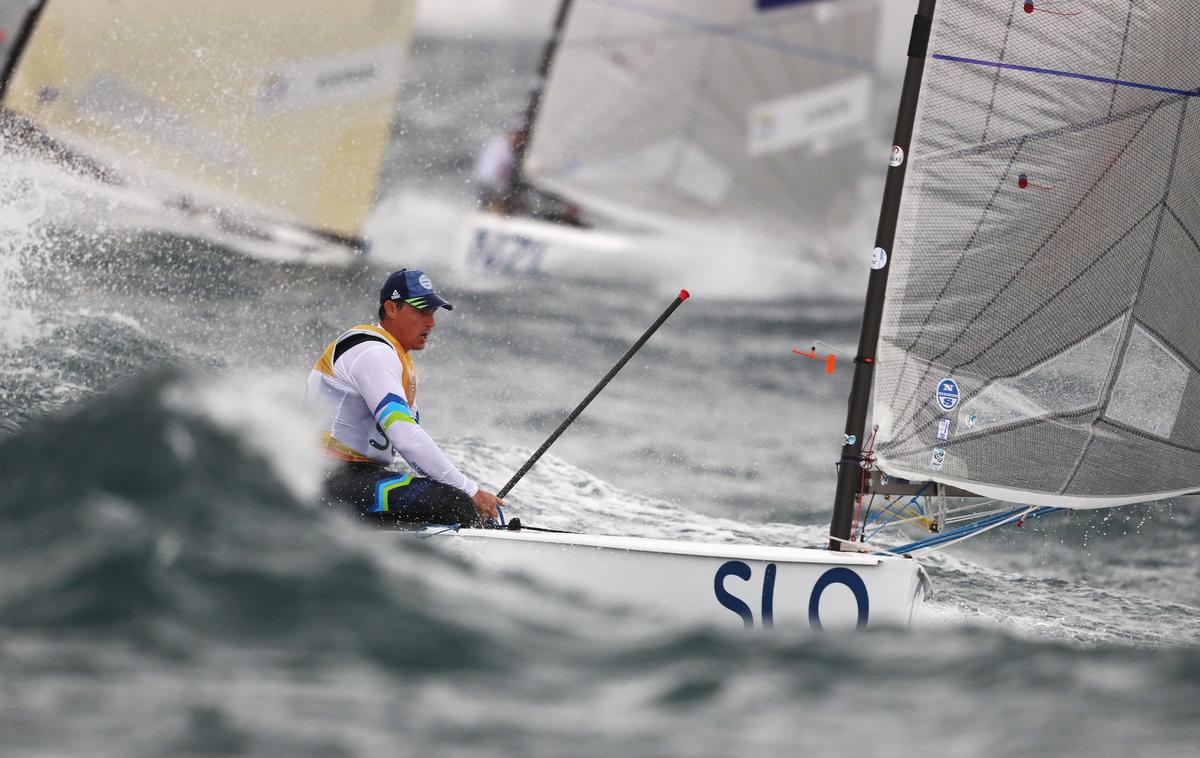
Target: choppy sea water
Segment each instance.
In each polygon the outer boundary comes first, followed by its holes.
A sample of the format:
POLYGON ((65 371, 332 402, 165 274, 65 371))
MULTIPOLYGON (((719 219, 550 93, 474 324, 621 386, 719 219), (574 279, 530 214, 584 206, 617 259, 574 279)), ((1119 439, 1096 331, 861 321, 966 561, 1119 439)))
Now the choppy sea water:
MULTIPOLYGON (((531 577, 491 578, 423 543, 386 539, 313 504, 323 464, 304 443, 310 431, 300 400, 305 376, 320 349, 345 326, 371 317, 379 281, 406 260, 403 246, 380 249, 360 267, 326 268, 255 261, 216 246, 163 235, 56 224, 56 208, 76 202, 71 180, 7 153, 0 190, 0 618, 0 752, 4 755, 677 755, 894 753, 1036 756, 1193 755, 1200 740, 1200 507, 1186 500, 1044 520, 956 547, 928 561, 936 593, 913 629, 837 636, 777 628, 772 635, 647 621, 554 592, 531 577)), ((815 546, 826 528, 849 374, 827 376, 790 353, 816 339, 853 346, 861 304, 832 298, 709 298, 699 289, 510 496, 511 514, 544 526, 620 534, 815 546)), ((670 300, 642 282, 524 281, 499 287, 452 279, 449 271, 431 271, 456 303, 419 359, 423 422, 468 473, 497 489, 670 300)), ((447 243, 446 221, 469 202, 463 178, 479 140, 516 108, 535 46, 426 39, 417 45, 410 108, 399 121, 384 205, 418 186, 437 210, 423 225, 406 214, 402 239, 430 247, 447 243), (484 79, 477 60, 506 61, 484 79)))

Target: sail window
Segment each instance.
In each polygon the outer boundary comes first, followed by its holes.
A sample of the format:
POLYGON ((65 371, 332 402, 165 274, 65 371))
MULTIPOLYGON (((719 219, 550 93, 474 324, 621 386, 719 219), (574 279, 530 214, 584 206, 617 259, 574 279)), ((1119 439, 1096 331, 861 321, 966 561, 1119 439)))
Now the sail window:
POLYGON ((999 379, 962 405, 960 419, 968 419, 969 430, 974 432, 1027 419, 1075 412, 1097 407, 1101 401, 1101 393, 1120 339, 1122 319, 1118 319, 1076 345, 1030 368, 1016 376, 999 379))
POLYGON ((1144 329, 1135 324, 1105 415, 1109 419, 1162 438, 1169 438, 1177 418, 1190 372, 1187 366, 1171 351, 1144 329))

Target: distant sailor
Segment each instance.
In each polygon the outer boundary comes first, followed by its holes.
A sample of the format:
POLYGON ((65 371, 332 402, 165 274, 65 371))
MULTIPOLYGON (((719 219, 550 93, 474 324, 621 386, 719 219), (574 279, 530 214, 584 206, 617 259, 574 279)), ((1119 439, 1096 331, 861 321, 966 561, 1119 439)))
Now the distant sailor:
POLYGON ((453 307, 436 293, 428 276, 417 270, 401 270, 389 275, 380 292, 379 325, 358 325, 345 332, 326 348, 308 378, 308 394, 325 416, 323 442, 325 454, 341 462, 327 480, 326 501, 352 506, 365 518, 387 523, 398 522, 475 525, 497 516, 497 505, 503 502, 460 472, 420 426, 416 400, 416 371, 411 352, 425 348, 438 309, 453 307), (400 454, 417 474, 392 472, 393 451, 400 454))
POLYGON ((526 140, 526 129, 512 126, 505 134, 496 135, 488 141, 478 155, 473 174, 476 190, 476 197, 480 208, 496 213, 505 214, 519 212, 516 201, 518 189, 514 184, 516 179, 515 172, 516 156, 526 140))

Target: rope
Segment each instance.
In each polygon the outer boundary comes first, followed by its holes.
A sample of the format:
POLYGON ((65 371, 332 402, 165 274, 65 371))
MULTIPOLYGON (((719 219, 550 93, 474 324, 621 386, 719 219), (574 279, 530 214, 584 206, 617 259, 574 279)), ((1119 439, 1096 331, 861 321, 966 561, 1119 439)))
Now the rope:
POLYGON ((1031 506, 1019 508, 1002 513, 939 535, 895 548, 894 552, 909 553, 948 546, 1014 521, 1036 518, 1058 512, 1062 508, 1050 507, 1031 506))

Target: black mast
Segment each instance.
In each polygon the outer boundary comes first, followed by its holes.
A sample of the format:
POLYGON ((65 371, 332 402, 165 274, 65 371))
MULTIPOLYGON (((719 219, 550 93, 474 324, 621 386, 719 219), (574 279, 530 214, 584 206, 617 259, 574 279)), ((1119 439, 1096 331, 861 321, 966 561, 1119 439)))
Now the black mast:
POLYGON ((24 18, 19 30, 13 41, 11 50, 8 59, 2 62, 2 69, 0 69, 0 102, 6 94, 12 76, 20 59, 24 53, 29 39, 47 1, 41 0, 40 2, 32 3, 24 18))
MULTIPOLYGON (((837 540, 849 540, 856 499, 862 485, 862 451, 887 281, 891 263, 890 258, 885 264, 872 270, 869 281, 849 403, 830 533, 830 550, 840 550, 843 544, 837 540)), ((920 0, 909 43, 908 61, 894 135, 893 145, 900 148, 900 162, 893 160, 887 176, 875 244, 890 256, 892 252, 919 94, 923 75, 936 0, 920 0)))
POLYGON ((508 193, 520 192, 525 185, 523 166, 527 148, 532 138, 535 122, 539 112, 542 98, 549 74, 561 40, 564 27, 574 0, 561 0, 555 19, 552 33, 543 50, 536 78, 524 116, 525 138, 515 147, 512 180, 508 193))

